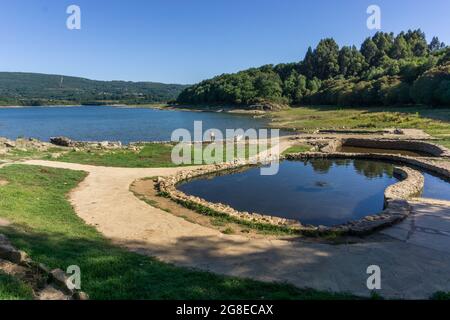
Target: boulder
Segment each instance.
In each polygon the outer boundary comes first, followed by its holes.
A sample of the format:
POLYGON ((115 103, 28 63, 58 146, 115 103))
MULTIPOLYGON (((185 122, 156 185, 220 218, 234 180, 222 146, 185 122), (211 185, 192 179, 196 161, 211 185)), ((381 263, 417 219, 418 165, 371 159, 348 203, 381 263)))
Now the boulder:
POLYGON ((28 261, 28 257, 26 253, 22 251, 20 251, 16 249, 11 245, 6 243, 7 244, 0 244, 0 258, 12 262, 12 263, 21 264, 28 261))
POLYGON ((75 143, 70 139, 69 138, 60 136, 61 137, 54 137, 50 138, 50 143, 51 143, 58 146, 67 147, 71 147, 75 145, 75 143))

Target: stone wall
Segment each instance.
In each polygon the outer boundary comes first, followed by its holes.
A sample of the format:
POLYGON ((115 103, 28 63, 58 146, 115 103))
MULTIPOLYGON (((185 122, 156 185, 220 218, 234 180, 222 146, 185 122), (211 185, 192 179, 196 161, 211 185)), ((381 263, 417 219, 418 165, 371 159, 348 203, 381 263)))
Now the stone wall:
POLYGON ((346 146, 353 147, 362 147, 369 148, 388 149, 414 151, 427 154, 437 157, 450 157, 450 150, 439 145, 428 142, 413 140, 395 140, 378 138, 378 139, 349 138, 348 138, 341 139, 337 139, 329 143, 329 145, 321 150, 325 152, 334 152, 338 151, 340 147, 346 146))
MULTIPOLYGON (((407 201, 408 198, 413 197, 420 193, 424 185, 424 177, 420 172, 408 167, 394 167, 394 174, 398 176, 402 180, 395 184, 388 187, 385 191, 385 209, 381 212, 377 214, 368 216, 356 221, 349 221, 348 223, 332 227, 318 227, 317 231, 321 233, 334 232, 346 234, 359 235, 367 234, 378 229, 392 225, 404 219, 411 213, 411 209, 407 201)), ((392 155, 372 154, 325 153, 300 153, 298 154, 290 154, 286 155, 286 159, 291 160, 304 160, 321 158, 332 159, 355 159, 378 160, 402 163, 404 157, 392 155)))
POLYGON ((221 214, 225 214, 231 217, 254 223, 267 224, 280 227, 286 227, 298 230, 303 226, 296 220, 287 219, 283 218, 265 215, 254 212, 240 212, 227 205, 219 203, 212 203, 198 197, 187 195, 176 188, 179 183, 202 176, 214 173, 224 173, 233 170, 250 166, 249 162, 243 161, 236 161, 238 162, 220 164, 191 170, 183 171, 175 175, 168 177, 159 177, 156 186, 160 192, 167 195, 173 200, 186 204, 194 204, 221 214))
MULTIPOLYGON (((224 164, 185 171, 173 176, 162 178, 158 178, 157 187, 161 192, 178 202, 186 204, 193 204, 239 219, 252 222, 267 224, 288 228, 301 233, 314 235, 332 233, 361 235, 391 225, 404 219, 410 214, 411 209, 406 199, 415 196, 423 189, 424 179, 421 173, 413 169, 403 166, 395 168, 394 173, 403 180, 385 189, 385 208, 381 213, 364 217, 363 219, 332 227, 321 226, 303 225, 300 221, 247 212, 240 212, 224 204, 209 202, 201 198, 187 195, 177 189, 177 184, 203 175, 220 172, 226 172, 232 169, 241 168, 249 164, 243 162, 230 164, 224 164)), ((367 154, 327 153, 311 152, 307 153, 289 154, 284 157, 289 160, 304 160, 318 158, 335 158, 381 160, 415 165, 450 177, 450 172, 427 162, 411 158, 393 155, 367 154)))

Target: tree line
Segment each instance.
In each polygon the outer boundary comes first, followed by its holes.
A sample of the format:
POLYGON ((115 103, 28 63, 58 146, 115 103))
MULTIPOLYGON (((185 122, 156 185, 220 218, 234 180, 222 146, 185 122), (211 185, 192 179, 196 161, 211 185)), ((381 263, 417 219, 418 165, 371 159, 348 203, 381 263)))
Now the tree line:
POLYGON ((322 39, 314 49, 308 48, 304 59, 298 62, 275 65, 267 65, 257 68, 253 68, 233 74, 224 74, 202 82, 184 89, 178 97, 177 102, 181 104, 207 105, 224 104, 247 106, 255 104, 282 105, 314 104, 331 105, 362 105, 366 106, 381 105, 388 106, 392 105, 423 104, 434 106, 450 106, 450 49, 435 36, 428 44, 425 34, 419 29, 396 34, 392 33, 378 32, 364 41, 359 49, 355 46, 344 46, 340 48, 333 38, 322 39))
POLYGON ((0 72, 0 105, 22 105, 26 106, 35 105, 78 104, 112 104, 116 103, 133 104, 158 103, 176 99, 179 94, 186 86, 182 85, 147 82, 113 81, 99 81, 76 77, 31 73, 0 72))

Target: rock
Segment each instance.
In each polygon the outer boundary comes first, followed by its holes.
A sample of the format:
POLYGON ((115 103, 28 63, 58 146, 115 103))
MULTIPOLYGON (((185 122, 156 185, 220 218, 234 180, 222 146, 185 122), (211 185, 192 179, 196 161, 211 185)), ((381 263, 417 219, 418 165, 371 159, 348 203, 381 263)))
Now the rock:
POLYGON ((68 282, 68 278, 64 271, 60 269, 55 269, 50 272, 51 278, 55 284, 57 286, 66 292, 73 294, 74 293, 73 289, 70 289, 67 284, 68 282))
POLYGON ((26 252, 19 250, 19 256, 17 260, 16 259, 16 263, 23 265, 28 265, 31 261, 31 260, 26 252))
POLYGON ((4 146, 8 148, 14 148, 16 147, 16 143, 12 141, 7 140, 9 141, 4 142, 4 146))
POLYGON ((74 142, 70 139, 66 137, 61 136, 59 137, 54 137, 50 138, 50 143, 54 144, 54 145, 66 147, 70 147, 74 146, 74 142))
POLYGON ((0 258, 18 264, 26 263, 29 260, 27 255, 25 252, 17 250, 12 245, 5 243, 7 244, 0 244, 0 258))
POLYGON ((89 298, 88 294, 82 291, 76 291, 73 295, 73 299, 76 300, 89 300, 89 298))
POLYGON ((73 298, 62 291, 51 284, 46 286, 39 292, 38 297, 39 300, 55 301, 70 300, 73 298))

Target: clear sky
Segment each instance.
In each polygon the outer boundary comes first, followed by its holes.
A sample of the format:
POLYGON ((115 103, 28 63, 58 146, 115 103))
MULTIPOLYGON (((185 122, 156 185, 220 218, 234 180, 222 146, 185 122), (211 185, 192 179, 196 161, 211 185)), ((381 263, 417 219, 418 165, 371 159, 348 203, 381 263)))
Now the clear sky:
POLYGON ((367 7, 372 4, 380 5, 382 16, 382 31, 391 32, 419 28, 426 32, 428 38, 436 34, 443 42, 450 43, 450 0, 444 0, 258 0, 16 0, 2 0, 0 6, 0 71, 19 71, 61 74, 79 76, 102 80, 156 81, 172 83, 194 83, 218 74, 238 71, 249 67, 272 63, 290 62, 302 59, 308 46, 315 46, 322 37, 334 37, 340 45, 359 44, 375 31, 366 28, 367 7), (66 9, 71 3, 81 7, 81 30, 67 30, 66 25, 66 9))

